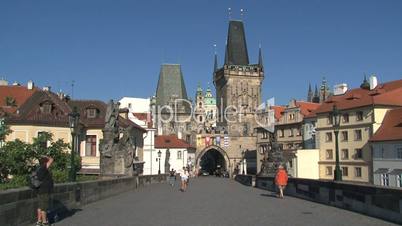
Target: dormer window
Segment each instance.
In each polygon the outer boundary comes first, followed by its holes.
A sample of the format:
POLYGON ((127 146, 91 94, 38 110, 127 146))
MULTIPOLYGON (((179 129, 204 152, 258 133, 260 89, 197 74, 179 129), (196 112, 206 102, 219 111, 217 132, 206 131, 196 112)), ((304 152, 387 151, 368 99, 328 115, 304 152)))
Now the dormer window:
POLYGON ((87 114, 87 118, 96 118, 97 116, 97 109, 95 108, 89 108, 85 111, 88 111, 86 112, 87 114))
POLYGON ((48 114, 52 113, 52 109, 53 107, 51 103, 49 102, 45 102, 40 104, 40 109, 42 113, 48 113, 48 114))

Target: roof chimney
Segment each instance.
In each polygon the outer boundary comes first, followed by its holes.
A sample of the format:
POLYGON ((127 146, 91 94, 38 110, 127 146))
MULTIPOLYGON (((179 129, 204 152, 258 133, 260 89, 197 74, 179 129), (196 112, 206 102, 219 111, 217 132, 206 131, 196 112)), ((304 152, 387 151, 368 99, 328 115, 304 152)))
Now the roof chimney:
POLYGON ((374 75, 374 74, 370 76, 369 80, 370 86, 370 90, 372 90, 376 88, 378 84, 378 81, 376 75, 374 75))
POLYGON ((32 80, 29 80, 27 84, 27 88, 28 90, 32 90, 34 88, 34 84, 32 80))
POLYGON ((43 91, 51 92, 49 91, 51 91, 51 87, 49 86, 45 86, 44 88, 43 86, 43 91))
POLYGON ((1 79, 0 80, 0 86, 8 86, 8 81, 3 78, 1 79))
POLYGON ((340 83, 342 84, 338 84, 334 86, 334 95, 341 95, 345 94, 348 89, 348 87, 346 83, 340 83))

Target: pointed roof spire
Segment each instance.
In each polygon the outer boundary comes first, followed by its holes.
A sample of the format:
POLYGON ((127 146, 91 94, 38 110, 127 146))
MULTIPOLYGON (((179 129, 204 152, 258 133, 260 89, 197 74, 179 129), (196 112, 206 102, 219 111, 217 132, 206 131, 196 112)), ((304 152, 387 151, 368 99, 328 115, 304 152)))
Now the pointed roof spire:
POLYGON ((259 46, 259 57, 258 64, 260 68, 263 68, 263 61, 262 54, 261 43, 259 46))
POLYGON ((319 96, 317 85, 315 85, 315 89, 314 96, 318 96, 317 97, 319 96))
POLYGON ((213 72, 215 73, 217 71, 218 67, 217 53, 215 51, 214 58, 214 71, 213 72))
POLYGON ((370 89, 370 85, 368 81, 367 82, 366 74, 364 74, 364 79, 361 85, 360 84, 360 88, 364 89, 368 89, 369 90, 370 89))
POLYGON ((228 32, 227 43, 225 55, 225 64, 228 65, 249 65, 249 60, 247 48, 245 35, 244 26, 242 21, 233 21, 233 20, 229 22, 229 27, 228 32))

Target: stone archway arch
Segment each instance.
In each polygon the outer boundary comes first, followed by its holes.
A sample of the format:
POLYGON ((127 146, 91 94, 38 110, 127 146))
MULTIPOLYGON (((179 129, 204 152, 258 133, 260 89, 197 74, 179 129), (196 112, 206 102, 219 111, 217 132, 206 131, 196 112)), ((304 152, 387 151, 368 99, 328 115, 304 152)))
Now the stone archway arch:
POLYGON ((225 170, 229 170, 230 164, 230 159, 228 155, 225 150, 218 146, 214 145, 209 145, 211 146, 205 147, 201 152, 200 151, 196 157, 196 164, 197 170, 200 166, 200 163, 202 158, 207 152, 211 150, 215 150, 219 152, 224 158, 226 167, 227 169, 225 170))

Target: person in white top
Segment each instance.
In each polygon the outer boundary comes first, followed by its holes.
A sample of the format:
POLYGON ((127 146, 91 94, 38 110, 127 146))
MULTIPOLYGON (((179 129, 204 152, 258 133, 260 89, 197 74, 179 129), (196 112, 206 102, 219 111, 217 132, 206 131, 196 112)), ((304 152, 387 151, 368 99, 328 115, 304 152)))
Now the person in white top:
POLYGON ((179 189, 183 192, 186 191, 187 188, 188 174, 185 167, 183 167, 180 171, 179 169, 179 173, 181 178, 181 189, 179 189))

